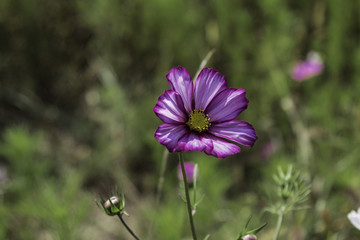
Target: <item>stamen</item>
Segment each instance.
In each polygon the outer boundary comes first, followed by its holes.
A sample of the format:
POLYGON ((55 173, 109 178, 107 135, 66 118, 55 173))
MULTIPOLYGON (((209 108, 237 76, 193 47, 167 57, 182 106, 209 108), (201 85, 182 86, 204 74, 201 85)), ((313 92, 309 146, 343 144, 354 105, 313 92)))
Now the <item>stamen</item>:
POLYGON ((207 113, 206 115, 203 110, 193 110, 189 115, 188 122, 185 123, 189 126, 190 130, 193 130, 198 132, 202 132, 208 130, 208 129, 211 125, 210 120, 207 113))

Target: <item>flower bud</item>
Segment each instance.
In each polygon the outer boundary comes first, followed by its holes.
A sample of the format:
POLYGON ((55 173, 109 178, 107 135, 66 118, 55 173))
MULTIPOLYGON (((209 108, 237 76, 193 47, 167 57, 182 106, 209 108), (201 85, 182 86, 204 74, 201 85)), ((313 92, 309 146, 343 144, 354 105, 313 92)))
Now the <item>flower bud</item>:
MULTIPOLYGON (((193 163, 189 162, 184 162, 184 167, 186 176, 188 183, 188 184, 192 184, 194 181, 194 177, 195 165, 193 163)), ((183 180, 183 176, 181 166, 179 163, 178 168, 178 176, 179 180, 183 180)), ((198 170, 197 168, 196 176, 198 176, 198 170)))
POLYGON ((110 211, 112 206, 113 205, 118 208, 120 208, 120 201, 118 197, 117 196, 113 196, 105 202, 104 205, 105 208, 110 211))
POLYGON ((257 240, 257 237, 255 235, 249 234, 245 236, 241 239, 244 240, 257 240))
POLYGON ((102 199, 101 199, 100 203, 101 204, 97 203, 100 208, 102 208, 107 215, 112 216, 122 214, 124 213, 125 201, 125 199, 123 195, 121 195, 117 194, 115 197, 115 195, 106 200, 102 199))

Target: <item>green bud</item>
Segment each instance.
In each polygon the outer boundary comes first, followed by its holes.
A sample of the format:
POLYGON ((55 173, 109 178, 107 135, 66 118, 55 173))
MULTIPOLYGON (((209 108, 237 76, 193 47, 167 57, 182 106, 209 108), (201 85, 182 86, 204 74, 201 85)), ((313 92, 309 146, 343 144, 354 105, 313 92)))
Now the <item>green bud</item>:
POLYGON ((123 194, 121 195, 117 193, 117 195, 115 195, 106 200, 105 201, 102 197, 99 204, 97 201, 97 205, 101 208, 102 208, 105 213, 110 216, 119 215, 119 214, 123 214, 125 213, 124 209, 125 205, 125 199, 123 194))

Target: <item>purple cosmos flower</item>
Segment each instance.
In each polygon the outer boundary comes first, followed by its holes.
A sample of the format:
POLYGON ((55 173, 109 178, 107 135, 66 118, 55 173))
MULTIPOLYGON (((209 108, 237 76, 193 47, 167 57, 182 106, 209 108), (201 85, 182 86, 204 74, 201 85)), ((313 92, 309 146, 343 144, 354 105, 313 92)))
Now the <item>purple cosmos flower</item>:
POLYGON ((249 123, 242 121, 234 120, 241 112, 247 108, 248 102, 245 90, 241 89, 236 89, 227 87, 227 83, 224 76, 215 70, 207 68, 203 69, 198 76, 194 85, 191 77, 185 68, 179 66, 171 70, 167 75, 170 90, 166 90, 159 98, 153 110, 155 113, 164 123, 158 127, 155 133, 155 137, 161 144, 165 145, 170 152, 193 151, 200 151, 218 158, 222 158, 241 152, 240 148, 237 144, 248 146, 252 146, 257 138, 254 128, 249 123))
POLYGON ((316 52, 310 52, 307 56, 307 57, 306 61, 300 62, 297 63, 293 69, 292 75, 293 76, 291 77, 297 81, 302 81, 307 79, 313 76, 315 76, 321 73, 323 69, 323 64, 320 55, 316 52))
MULTIPOLYGON (((188 181, 188 183, 192 183, 193 181, 195 165, 191 162, 184 162, 185 173, 188 181)), ((181 166, 179 163, 178 168, 178 174, 179 180, 183 180, 183 176, 181 166)), ((197 171, 197 176, 198 174, 198 169, 197 171)))

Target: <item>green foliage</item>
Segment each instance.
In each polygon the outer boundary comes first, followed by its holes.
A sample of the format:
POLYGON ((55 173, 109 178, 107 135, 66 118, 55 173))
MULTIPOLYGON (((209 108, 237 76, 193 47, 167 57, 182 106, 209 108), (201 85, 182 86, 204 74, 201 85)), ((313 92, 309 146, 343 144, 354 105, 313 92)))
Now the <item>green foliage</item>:
POLYGON ((166 202, 167 203, 162 203, 160 208, 154 213, 153 217, 156 217, 155 222, 153 238, 154 239, 164 240, 169 239, 177 239, 184 235, 184 232, 189 233, 186 235, 190 235, 187 219, 186 209, 186 205, 182 201, 177 198, 173 198, 166 202))
MULTIPOLYGON (((34 189, 32 194, 17 204, 16 209, 13 214, 15 215, 22 216, 23 218, 37 222, 41 227, 47 229, 55 239, 78 239, 80 231, 81 223, 89 213, 89 209, 92 209, 92 202, 89 195, 79 192, 81 183, 81 179, 79 175, 73 173, 73 170, 68 170, 66 179, 56 180, 48 180, 39 185, 37 189, 34 189)), ((31 228, 28 229, 30 232, 31 228)))
POLYGON ((39 132, 30 133, 29 130, 23 127, 8 128, 4 133, 4 142, 0 144, 0 155, 6 158, 9 162, 14 179, 12 183, 12 189, 19 193, 25 191, 29 191, 29 188, 40 182, 43 178, 47 177, 47 174, 51 167, 51 162, 48 161, 41 156, 41 145, 44 144, 44 138, 43 133, 39 132))
POLYGON ((46 157, 42 150, 45 144, 44 132, 31 132, 24 127, 8 128, 4 135, 4 142, 0 146, 0 155, 6 158, 9 162, 11 177, 13 178, 6 190, 3 202, 5 209, 1 208, 4 224, 1 224, 1 228, 0 232, 5 238, 7 230, 14 231, 7 237, 14 239, 34 239, 38 238, 43 234, 49 234, 56 239, 78 239, 78 228, 86 215, 88 215, 91 201, 88 195, 81 192, 82 176, 78 171, 75 175, 73 170, 67 170, 59 177, 52 177, 50 174, 54 167, 55 163, 46 157), (45 233, 41 229, 46 229, 45 233))
POLYGON ((311 189, 311 185, 306 183, 305 182, 300 172, 294 172, 293 167, 289 166, 286 173, 280 168, 278 168, 278 175, 274 175, 273 178, 275 182, 277 187, 276 192, 278 197, 275 203, 266 210, 274 214, 285 214, 291 211, 303 209, 310 207, 303 204, 308 200, 311 189))

